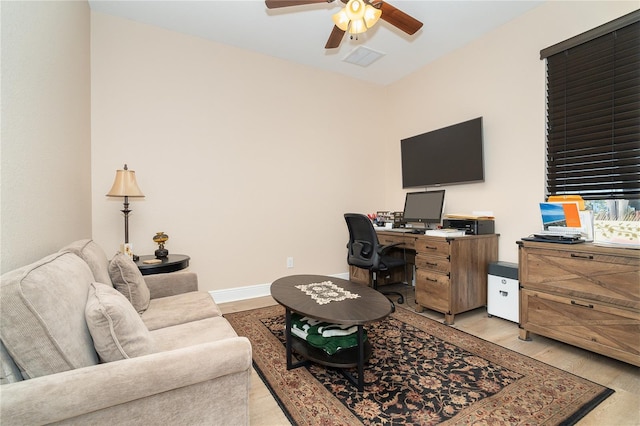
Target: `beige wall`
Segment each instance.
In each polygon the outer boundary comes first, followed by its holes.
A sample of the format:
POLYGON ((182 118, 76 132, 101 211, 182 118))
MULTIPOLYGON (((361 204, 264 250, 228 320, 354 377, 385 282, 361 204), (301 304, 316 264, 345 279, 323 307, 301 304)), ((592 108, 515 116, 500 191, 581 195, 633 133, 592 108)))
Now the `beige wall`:
POLYGON ((94 238, 112 255, 123 239, 122 201, 105 198, 117 169, 127 163, 135 172, 146 199, 131 201, 130 239, 137 254, 151 254, 156 248, 151 239, 156 231, 165 231, 170 237, 166 247, 170 252, 191 255, 191 270, 198 272, 202 289, 213 290, 269 283, 279 277, 294 273, 335 274, 345 272, 347 231, 342 214, 347 211, 372 212, 384 202, 384 157, 381 151, 388 129, 378 116, 368 116, 368 111, 377 111, 383 100, 376 86, 185 35, 92 12, 92 148, 94 238), (286 269, 286 257, 294 257, 294 269, 286 269))
POLYGON ((90 102, 90 27, 89 8, 86 2, 69 2, 3 1, 0 7, 2 30, 2 71, 1 190, 1 271, 4 272, 36 260, 75 239, 91 237, 90 102))
POLYGON ((403 194, 398 191, 401 184, 398 140, 482 115, 484 131, 485 183, 446 186, 446 213, 469 213, 474 210, 492 210, 496 217, 496 232, 500 234, 500 260, 517 262, 517 239, 541 229, 538 204, 545 197, 545 62, 539 59, 539 51, 637 9, 638 2, 588 1, 582 2, 552 1, 547 2, 470 44, 422 69, 388 88, 389 106, 396 120, 387 150, 389 174, 385 180, 389 208, 402 206, 403 194))
POLYGON ((71 240, 92 235, 111 256, 123 238, 122 201, 106 199, 116 169, 127 163, 136 173, 147 199, 132 201, 131 238, 137 253, 152 253, 155 248, 151 238, 156 231, 166 231, 171 237, 166 247, 173 253, 188 253, 206 291, 268 283, 279 276, 294 273, 346 273, 344 212, 402 208, 404 192, 400 187, 399 139, 481 115, 485 117, 485 183, 447 187, 447 212, 494 209, 501 238, 500 259, 516 261, 515 240, 539 227, 535 205, 544 196, 544 63, 538 59, 539 50, 634 10, 635 2, 550 2, 393 85, 381 88, 242 50, 99 14, 91 14, 91 74, 88 70, 89 32, 88 8, 85 2, 2 2, 2 271, 32 261, 71 240), (286 269, 285 258, 294 256, 295 268, 286 269), (360 120, 364 126, 353 130, 351 124, 360 120), (91 147, 88 118, 91 110, 91 147))
POLYGON ((341 214, 347 211, 370 212, 383 209, 402 210, 405 191, 401 190, 399 139, 479 116, 484 116, 486 182, 447 187, 446 212, 468 213, 474 210, 494 210, 501 239, 500 260, 517 261, 516 240, 540 228, 536 204, 544 198, 544 62, 539 59, 539 50, 634 10, 632 2, 548 2, 399 82, 383 88, 173 32, 95 13, 92 17, 92 71, 93 235, 109 251, 115 252, 122 239, 121 201, 104 198, 116 169, 126 162, 135 170, 147 199, 132 202, 131 239, 138 254, 153 253, 152 235, 161 230, 171 235, 167 247, 172 252, 192 255, 191 269, 199 273, 204 290, 217 290, 268 283, 279 276, 295 273, 337 274, 347 272, 344 250, 347 235, 341 214), (295 267, 287 270, 285 259, 294 256, 295 267), (379 111, 374 117, 366 112, 379 111))

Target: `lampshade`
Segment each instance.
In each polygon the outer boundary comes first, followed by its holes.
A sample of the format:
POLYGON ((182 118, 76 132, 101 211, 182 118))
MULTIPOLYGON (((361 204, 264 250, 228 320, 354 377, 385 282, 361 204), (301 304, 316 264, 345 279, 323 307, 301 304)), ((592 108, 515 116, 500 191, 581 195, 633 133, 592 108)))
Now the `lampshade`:
POLYGON ((367 28, 371 28, 372 26, 376 24, 382 14, 382 11, 370 5, 366 5, 365 10, 364 16, 363 18, 365 22, 367 28))
POLYGON ((117 170, 115 179, 112 188, 106 195, 112 197, 144 197, 144 195, 138 186, 135 175, 135 171, 129 170, 125 163, 123 170, 117 170))
POLYGON ((376 8, 369 4, 365 4, 363 0, 349 0, 346 6, 337 13, 332 16, 332 18, 336 26, 342 30, 351 34, 357 34, 364 33, 376 23, 382 14, 381 10, 376 8))
POLYGON ((365 3, 361 0, 350 0, 345 7, 345 12, 349 19, 353 21, 361 19, 364 15, 365 9, 365 3))

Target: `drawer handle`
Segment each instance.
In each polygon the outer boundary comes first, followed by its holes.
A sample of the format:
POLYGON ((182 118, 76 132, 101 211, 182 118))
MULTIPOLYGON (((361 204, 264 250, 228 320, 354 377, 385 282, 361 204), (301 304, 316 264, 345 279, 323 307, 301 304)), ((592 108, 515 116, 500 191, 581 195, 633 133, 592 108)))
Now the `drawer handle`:
POLYGON ((577 306, 593 309, 595 307, 591 304, 582 304, 577 302, 573 300, 571 300, 571 304, 577 306))
POLYGON ((506 297, 508 296, 508 292, 506 291, 500 291, 501 296, 506 297))
POLYGON ((570 256, 573 258, 577 258, 586 259, 592 260, 594 258, 593 255, 581 255, 573 253, 572 252, 570 256))
POLYGON ((434 282, 438 282, 438 280, 436 279, 431 278, 427 277, 426 279, 429 281, 434 282))
POLYGON ((437 250, 437 247, 431 246, 425 246, 426 249, 435 250, 437 250))
POLYGON ((427 265, 432 266, 437 266, 438 264, 439 263, 429 262, 425 262, 427 265))

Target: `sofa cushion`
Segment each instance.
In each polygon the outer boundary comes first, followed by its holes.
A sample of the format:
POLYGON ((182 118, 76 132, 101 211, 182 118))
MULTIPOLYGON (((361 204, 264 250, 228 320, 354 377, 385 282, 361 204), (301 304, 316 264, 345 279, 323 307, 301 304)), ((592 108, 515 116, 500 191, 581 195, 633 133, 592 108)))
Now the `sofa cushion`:
POLYGON ((209 293, 201 291, 194 291, 155 299, 151 299, 148 309, 142 315, 142 319, 149 330, 153 330, 174 325, 181 324, 222 315, 220 310, 209 293))
POLYGON ((77 255, 86 262, 93 273, 95 281, 107 284, 111 284, 108 268, 109 261, 105 253, 101 247, 91 239, 85 239, 81 240, 78 240, 62 248, 60 251, 69 251, 77 255))
POLYGON ((0 384, 4 384, 17 382, 23 380, 22 374, 17 366, 9 354, 4 345, 0 340, 0 362, 1 368, 0 375, 0 384))
POLYGON ((150 331, 158 351, 168 351, 197 345, 210 342, 217 341, 238 336, 226 318, 222 317, 214 317, 168 327, 150 331))
POLYGON ((148 288, 140 271, 132 259, 128 256, 122 253, 117 253, 109 263, 109 272, 113 286, 125 296, 132 304, 138 313, 142 313, 149 307, 150 297, 150 293, 148 288))
POLYGON ((46 257, 34 263, 6 273, 0 278, 0 338, 16 364, 20 369, 24 378, 32 378, 97 364, 98 360, 85 319, 84 313, 89 286, 94 279, 88 264, 72 252, 60 252, 46 257))
POLYGON ((103 362, 111 362, 149 354, 154 352, 154 346, 149 332, 134 308, 124 295, 112 287, 99 283, 92 283, 90 287, 86 305, 85 314, 88 326, 98 355, 103 362))

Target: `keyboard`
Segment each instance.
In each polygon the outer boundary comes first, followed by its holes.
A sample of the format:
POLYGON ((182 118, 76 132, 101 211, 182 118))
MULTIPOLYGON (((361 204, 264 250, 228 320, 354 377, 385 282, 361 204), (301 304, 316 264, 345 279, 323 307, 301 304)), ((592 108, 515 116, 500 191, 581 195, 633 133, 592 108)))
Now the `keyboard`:
POLYGON ((582 228, 556 227, 549 227, 549 230, 542 230, 536 233, 539 235, 560 236, 573 237, 580 237, 582 234, 582 228))
POLYGON ((574 244, 583 243, 586 241, 579 236, 567 236, 544 234, 537 233, 531 235, 527 237, 523 237, 522 240, 528 241, 543 242, 551 243, 574 244))
POLYGON ((545 234, 547 235, 537 234, 533 234, 532 236, 523 238, 521 239, 528 241, 548 242, 570 244, 582 243, 586 241, 578 236, 567 236, 553 235, 545 234))
POLYGON ((385 231, 395 232, 406 233, 410 233, 414 232, 419 231, 418 229, 408 228, 393 228, 389 229, 385 229, 385 231))

